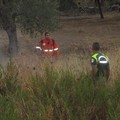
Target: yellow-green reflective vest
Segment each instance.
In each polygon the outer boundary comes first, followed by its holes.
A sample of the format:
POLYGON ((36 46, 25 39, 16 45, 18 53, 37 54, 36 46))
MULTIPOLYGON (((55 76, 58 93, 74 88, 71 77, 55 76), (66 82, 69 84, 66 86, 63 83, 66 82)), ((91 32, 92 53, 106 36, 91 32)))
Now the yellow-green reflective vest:
POLYGON ((109 63, 109 60, 107 56, 102 53, 96 53, 92 55, 92 59, 93 57, 95 59, 97 64, 100 63, 101 64, 105 64, 109 63))

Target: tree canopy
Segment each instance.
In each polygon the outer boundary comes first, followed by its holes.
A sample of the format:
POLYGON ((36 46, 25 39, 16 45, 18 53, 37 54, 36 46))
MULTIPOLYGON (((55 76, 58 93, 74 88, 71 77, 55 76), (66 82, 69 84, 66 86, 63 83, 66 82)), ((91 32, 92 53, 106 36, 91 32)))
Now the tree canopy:
POLYGON ((25 32, 29 33, 33 33, 33 31, 35 31, 42 32, 48 30, 46 31, 51 31, 55 29, 56 28, 58 19, 57 18, 57 6, 58 8, 57 0, 0 0, 0 26, 7 32, 9 39, 9 52, 11 53, 15 51, 17 51, 17 40, 16 29, 16 25, 17 25, 25 32))

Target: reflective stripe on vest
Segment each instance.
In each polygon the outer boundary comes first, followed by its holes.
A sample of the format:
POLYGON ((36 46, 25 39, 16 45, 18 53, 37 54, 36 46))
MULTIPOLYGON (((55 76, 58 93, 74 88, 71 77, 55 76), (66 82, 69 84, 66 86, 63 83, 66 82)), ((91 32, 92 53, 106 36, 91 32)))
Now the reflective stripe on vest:
POLYGON ((94 55, 91 56, 95 59, 98 65, 98 62, 104 64, 108 63, 109 60, 108 60, 108 57, 103 54, 99 56, 98 56, 99 55, 99 53, 95 53, 94 55), (101 58, 104 58, 106 60, 100 61, 101 58), (97 57, 99 57, 97 58, 97 57))
POLYGON ((42 50, 42 48, 38 46, 36 46, 36 49, 42 50))
POLYGON ((54 51, 57 51, 58 49, 59 48, 54 48, 54 51))
POLYGON ((48 50, 46 50, 48 49, 44 50, 44 52, 53 52, 53 50, 52 49, 48 50))
POLYGON ((109 62, 108 61, 107 57, 103 56, 100 56, 98 59, 99 63, 105 64, 109 62), (106 59, 102 61, 99 60, 102 58, 106 59))

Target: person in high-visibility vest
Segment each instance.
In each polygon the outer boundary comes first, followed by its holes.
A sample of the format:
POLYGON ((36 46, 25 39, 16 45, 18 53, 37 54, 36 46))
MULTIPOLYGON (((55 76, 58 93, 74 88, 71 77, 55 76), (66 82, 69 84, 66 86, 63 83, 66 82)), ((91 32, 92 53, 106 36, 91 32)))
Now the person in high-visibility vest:
POLYGON ((98 42, 94 42, 92 46, 92 49, 93 53, 91 57, 91 61, 92 71, 92 76, 94 80, 95 83, 96 81, 97 80, 101 77, 104 77, 107 81, 109 79, 110 71, 110 66, 108 57, 100 51, 100 46, 98 42))
POLYGON ((56 42, 56 40, 52 39, 49 33, 47 32, 45 32, 45 38, 42 39, 38 44, 39 47, 41 48, 42 54, 43 55, 50 57, 57 56, 59 55, 59 51, 58 46, 56 42))

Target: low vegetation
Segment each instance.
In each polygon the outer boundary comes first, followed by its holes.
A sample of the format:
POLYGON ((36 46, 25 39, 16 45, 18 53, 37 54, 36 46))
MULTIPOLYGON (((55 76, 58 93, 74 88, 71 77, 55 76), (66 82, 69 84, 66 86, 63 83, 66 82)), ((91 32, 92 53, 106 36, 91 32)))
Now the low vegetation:
MULTIPOLYGON (((7 59, 9 59, 5 55, 7 49, 6 45, 7 41, 6 34, 2 34, 1 30, 1 44, 0 48, 5 47, 0 52, 1 57, 0 74, 0 120, 119 120, 120 118, 120 68, 119 64, 120 64, 119 31, 119 17, 112 17, 108 16, 104 21, 98 20, 96 16, 94 19, 89 19, 74 20, 68 21, 63 24, 64 28, 59 30, 55 35, 58 40, 61 51, 59 58, 53 59, 53 64, 51 64, 49 59, 42 58, 34 53, 31 45, 33 40, 29 38, 25 38, 19 33, 19 38, 22 42, 20 47, 21 49, 20 55, 15 57, 6 64, 7 59), (110 60, 110 67, 111 71, 110 78, 108 82, 102 80, 98 81, 96 85, 94 85, 90 75, 91 68, 90 65, 90 55, 89 46, 93 41, 97 41, 101 43, 104 49, 104 53, 107 54, 110 60)), ((36 43, 37 40, 33 41, 36 43)), ((37 39, 40 40, 40 37, 37 39)))
MULTIPOLYGON (((98 81, 96 85, 94 85, 92 80, 90 76, 90 70, 89 65, 88 58, 80 58, 82 57, 75 54, 71 56, 64 56, 52 64, 48 60, 44 60, 44 63, 40 64, 40 63, 35 66, 32 66, 32 68, 27 67, 28 64, 21 62, 24 64, 20 65, 12 60, 9 61, 6 67, 0 66, 0 119, 5 120, 64 120, 119 120, 120 116, 119 111, 120 113, 120 83, 119 72, 115 77, 113 70, 110 80, 107 82, 102 80, 98 81)), ((118 61, 118 57, 116 58, 113 59, 118 61)), ((111 60, 111 64, 113 68, 113 64, 111 60)), ((116 68, 117 71, 120 68, 116 68)), ((29 62, 31 62, 30 60, 29 58, 29 62)), ((37 58, 36 61, 37 63, 37 58)), ((22 61, 22 57, 21 60, 22 61)))

